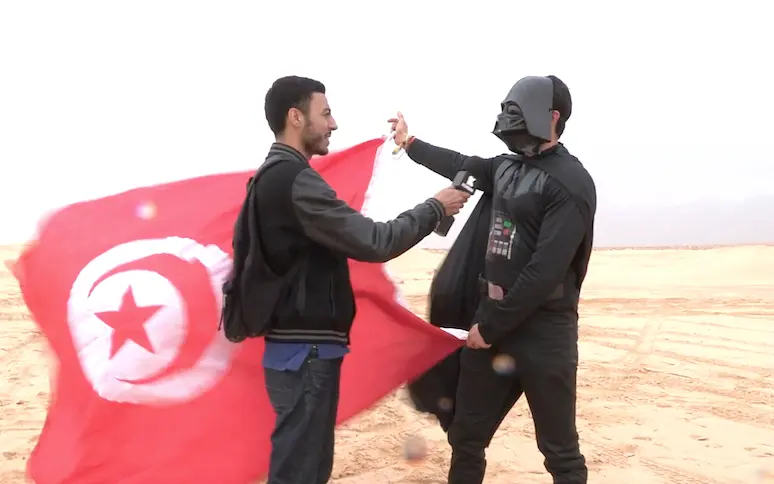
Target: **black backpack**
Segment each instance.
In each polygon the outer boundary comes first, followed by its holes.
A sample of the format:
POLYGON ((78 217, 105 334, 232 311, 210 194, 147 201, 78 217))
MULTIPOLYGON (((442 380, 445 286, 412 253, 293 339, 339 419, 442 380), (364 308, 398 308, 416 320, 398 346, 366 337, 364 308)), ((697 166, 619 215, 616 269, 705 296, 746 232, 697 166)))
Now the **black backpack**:
POLYGON ((219 329, 223 329, 227 340, 239 343, 247 338, 261 337, 268 330, 275 304, 280 295, 287 276, 274 273, 267 265, 259 232, 256 208, 256 183, 258 178, 282 160, 275 156, 268 159, 247 182, 247 194, 235 224, 232 243, 234 263, 230 276, 223 286, 223 301, 219 329))

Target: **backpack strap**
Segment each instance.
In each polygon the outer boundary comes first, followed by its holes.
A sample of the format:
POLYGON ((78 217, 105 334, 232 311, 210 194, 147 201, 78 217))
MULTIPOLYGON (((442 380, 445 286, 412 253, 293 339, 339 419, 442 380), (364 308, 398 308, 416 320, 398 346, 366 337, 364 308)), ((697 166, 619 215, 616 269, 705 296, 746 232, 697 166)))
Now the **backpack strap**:
POLYGON ((283 160, 283 156, 280 154, 274 154, 276 155, 269 156, 265 162, 261 165, 259 167, 253 176, 248 180, 247 186, 248 198, 250 195, 250 191, 254 185, 258 178, 271 168, 276 165, 283 160))

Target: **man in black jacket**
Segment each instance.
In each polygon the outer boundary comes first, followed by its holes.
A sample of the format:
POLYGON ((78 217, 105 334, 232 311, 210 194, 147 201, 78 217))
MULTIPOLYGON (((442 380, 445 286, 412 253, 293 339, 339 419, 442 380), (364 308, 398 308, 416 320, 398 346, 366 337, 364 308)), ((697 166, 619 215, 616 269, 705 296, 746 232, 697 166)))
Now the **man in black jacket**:
POLYGON ((385 262, 402 254, 431 233, 443 216, 458 213, 469 195, 450 187, 387 223, 375 222, 347 205, 309 164, 310 156, 327 154, 330 135, 337 127, 327 101, 323 84, 308 78, 292 76, 277 79, 266 94, 265 111, 267 122, 277 138, 268 153, 266 167, 259 170, 251 183, 244 213, 253 215, 243 224, 253 226, 256 237, 245 245, 243 231, 235 230, 235 266, 248 267, 264 269, 233 276, 237 280, 248 281, 256 274, 277 275, 253 282, 256 294, 275 294, 270 289, 278 286, 276 301, 262 301, 274 308, 267 313, 267 327, 261 330, 266 342, 263 364, 268 395, 276 414, 268 484, 320 484, 328 482, 332 469, 341 364, 348 349, 350 330, 356 311, 347 262, 348 258, 370 262, 385 262))
POLYGON ((537 444, 555 484, 584 484, 588 481, 585 460, 580 451, 575 419, 579 295, 591 253, 596 197, 594 182, 580 162, 558 140, 571 113, 571 98, 567 86, 556 77, 529 76, 518 81, 503 101, 494 132, 514 154, 485 159, 465 156, 410 137, 402 114, 391 120, 396 141, 413 160, 450 179, 462 168, 476 177, 476 185, 493 199, 484 267, 486 291, 471 323, 466 349, 462 349, 453 417, 447 433, 453 451, 449 484, 481 484, 486 471, 485 451, 501 422, 523 392, 526 396, 534 421, 537 444))

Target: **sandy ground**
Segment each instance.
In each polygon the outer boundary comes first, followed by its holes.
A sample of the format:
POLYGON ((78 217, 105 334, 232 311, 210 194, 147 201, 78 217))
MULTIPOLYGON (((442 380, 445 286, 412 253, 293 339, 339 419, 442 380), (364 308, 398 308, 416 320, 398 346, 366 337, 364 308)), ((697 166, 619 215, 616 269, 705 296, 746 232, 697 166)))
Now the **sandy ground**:
MULTIPOLYGON (((699 250, 620 250, 596 252, 585 288, 582 309, 578 415, 581 440, 593 483, 774 483, 774 247, 740 247, 699 250)), ((340 484, 444 483, 450 453, 443 434, 435 423, 408 408, 400 391, 338 431, 337 456, 333 482, 340 484), (430 445, 427 459, 413 465, 403 460, 404 441, 418 435, 430 445)), ((49 389, 48 366, 50 362, 45 342, 26 313, 13 277, 3 267, 0 273, 0 369, 0 484, 24 483, 24 467, 44 419, 49 389)), ((550 483, 534 443, 532 423, 525 402, 520 402, 503 424, 490 447, 487 483, 550 483)), ((424 315, 427 286, 442 255, 417 249, 390 264, 416 314, 424 315)), ((14 257, 13 249, 0 250, 0 261, 14 257)))

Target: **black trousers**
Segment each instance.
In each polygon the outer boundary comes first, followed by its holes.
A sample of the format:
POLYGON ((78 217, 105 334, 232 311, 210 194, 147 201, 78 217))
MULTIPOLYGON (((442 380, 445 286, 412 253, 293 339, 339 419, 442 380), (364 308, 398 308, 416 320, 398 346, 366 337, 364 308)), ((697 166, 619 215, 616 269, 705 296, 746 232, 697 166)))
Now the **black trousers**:
POLYGON ((337 414, 342 358, 323 360, 312 356, 306 360, 298 371, 280 371, 265 369, 265 381, 270 401, 276 413, 276 423, 271 437, 272 447, 268 480, 267 484, 324 484, 328 482, 332 472, 334 453, 334 432, 337 414))
POLYGON ((587 470, 584 457, 580 451, 575 419, 576 399, 577 347, 564 350, 553 349, 549 350, 535 348, 509 351, 515 362, 514 372, 499 375, 493 368, 493 359, 497 354, 494 349, 486 350, 463 349, 460 364, 460 372, 453 420, 447 436, 453 452, 448 484, 482 484, 486 467, 485 451, 498 427, 521 395, 525 393, 533 418, 538 448, 545 458, 544 464, 556 484, 587 484, 587 470))

